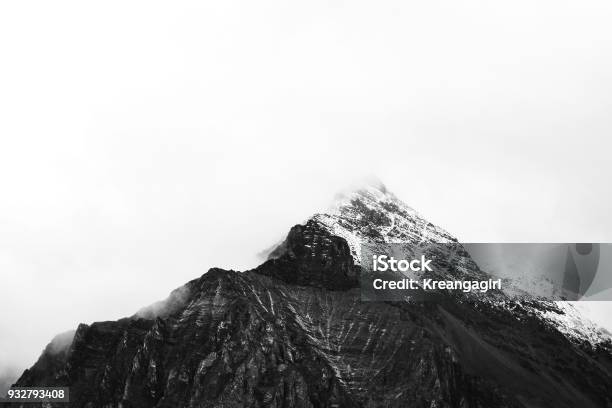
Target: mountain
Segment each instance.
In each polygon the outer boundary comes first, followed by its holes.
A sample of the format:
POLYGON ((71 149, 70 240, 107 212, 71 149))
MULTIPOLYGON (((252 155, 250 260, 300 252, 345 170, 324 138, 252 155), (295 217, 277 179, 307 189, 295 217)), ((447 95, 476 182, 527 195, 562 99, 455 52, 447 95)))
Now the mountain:
POLYGON ((6 392, 15 381, 19 375, 19 373, 16 368, 10 367, 0 367, 0 395, 5 395, 6 392))
MULTIPOLYGON (((72 407, 110 407, 133 408, 156 407, 428 407, 486 408, 509 407, 612 407, 612 344, 609 337, 572 315, 571 307, 550 302, 516 301, 500 292, 482 296, 440 294, 435 301, 362 302, 359 285, 364 253, 393 242, 408 251, 418 245, 440 243, 460 245, 452 235, 430 223, 379 184, 343 195, 331 212, 316 215, 290 230, 285 241, 271 252, 267 261, 251 271, 239 272, 214 268, 172 292, 166 300, 147 307, 127 319, 79 325, 70 342, 54 341, 35 364, 18 379, 17 386, 70 386, 72 407)), ((448 263, 443 273, 458 276, 481 277, 485 275, 464 251, 448 263)))

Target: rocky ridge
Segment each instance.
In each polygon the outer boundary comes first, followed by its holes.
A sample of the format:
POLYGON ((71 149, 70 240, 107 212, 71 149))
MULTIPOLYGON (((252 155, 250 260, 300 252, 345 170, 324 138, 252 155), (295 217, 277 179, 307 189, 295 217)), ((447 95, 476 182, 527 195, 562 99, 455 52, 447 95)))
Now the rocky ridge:
MULTIPOLYGON (((612 346, 608 338, 583 339, 563 329, 554 316, 567 316, 567 311, 552 302, 516 302, 500 293, 493 297, 442 296, 435 302, 361 302, 359 286, 362 251, 390 243, 404 245, 407 251, 419 243, 457 243, 453 236, 422 218, 381 186, 372 186, 347 194, 331 212, 313 216, 302 225, 293 227, 285 240, 263 264, 251 271, 237 272, 214 268, 171 293, 166 301, 147 307, 128 319, 79 326, 70 345, 60 350, 47 349, 33 367, 25 371, 18 382, 19 386, 71 386, 71 407, 462 407, 612 407, 612 399, 608 391, 612 381, 612 346)), ((479 276, 482 272, 467 256, 453 260, 452 273, 479 276)))

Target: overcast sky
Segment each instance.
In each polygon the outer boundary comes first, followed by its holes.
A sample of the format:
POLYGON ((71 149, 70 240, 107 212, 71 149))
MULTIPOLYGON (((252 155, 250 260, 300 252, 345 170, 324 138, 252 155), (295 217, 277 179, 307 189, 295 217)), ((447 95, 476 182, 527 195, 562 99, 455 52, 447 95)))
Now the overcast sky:
POLYGON ((607 1, 324 1, 134 2, 2 1, 0 12, 0 366, 30 366, 53 335, 76 327, 79 322, 116 319, 166 296, 170 290, 216 266, 244 269, 257 264, 256 254, 280 240, 291 226, 329 204, 335 192, 367 175, 375 174, 401 199, 464 241, 612 242, 611 130, 612 126, 612 3, 607 1))

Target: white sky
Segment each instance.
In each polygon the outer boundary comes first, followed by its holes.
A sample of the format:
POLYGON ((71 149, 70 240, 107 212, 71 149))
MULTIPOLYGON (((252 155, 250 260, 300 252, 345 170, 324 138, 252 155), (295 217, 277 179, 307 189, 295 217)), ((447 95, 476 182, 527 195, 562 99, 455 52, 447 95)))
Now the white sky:
POLYGON ((300 2, 51 2, 18 1, 0 3, 0 366, 30 366, 53 335, 83 323, 126 316, 214 266, 242 269, 256 265, 256 254, 281 239, 291 226, 329 203, 335 192, 365 175, 375 174, 404 201, 464 241, 612 241, 611 147, 612 117, 612 3, 608 1, 349 1, 300 2))

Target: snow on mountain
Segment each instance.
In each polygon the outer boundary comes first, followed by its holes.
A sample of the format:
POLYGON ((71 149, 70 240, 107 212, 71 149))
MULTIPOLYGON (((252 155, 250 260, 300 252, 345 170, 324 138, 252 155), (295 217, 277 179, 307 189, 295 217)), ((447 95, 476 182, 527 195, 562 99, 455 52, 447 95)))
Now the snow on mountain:
POLYGON ((361 246, 378 242, 402 244, 445 243, 456 242, 456 238, 443 229, 429 222, 387 190, 385 186, 380 183, 366 185, 361 188, 340 195, 329 212, 315 215, 311 218, 322 224, 330 233, 343 238, 347 241, 356 260, 361 263, 361 246))
MULTIPOLYGON (((318 214, 291 229, 283 243, 273 250, 268 260, 253 270, 238 272, 214 268, 172 292, 169 298, 123 320, 80 324, 70 346, 54 353, 48 348, 33 367, 25 371, 18 381, 18 386, 70 386, 72 407, 108 407, 161 408, 194 407, 373 407, 398 408, 402 407, 521 408, 534 407, 567 408, 612 407, 608 384, 612 383, 612 345, 565 305, 531 300, 516 300, 503 294, 475 296, 442 294, 434 302, 362 302, 359 281, 365 251, 376 251, 395 244, 406 257, 415 246, 440 244, 461 249, 461 244, 444 230, 431 224, 378 184, 345 194, 330 213, 318 214)), ((465 252, 447 261, 441 272, 469 278, 484 274, 465 252)))
MULTIPOLYGON (((370 253, 383 252, 387 244, 404 245, 408 248, 418 245, 459 243, 457 239, 442 228, 435 225, 423 218, 419 213, 399 199, 380 182, 375 182, 341 194, 328 212, 314 215, 310 220, 316 221, 332 234, 346 240, 357 263, 363 264, 362 250, 367 247, 370 253)), ((534 314, 576 341, 585 341, 592 345, 610 341, 612 336, 609 332, 590 320, 584 309, 577 308, 569 302, 543 302, 547 306, 541 309, 528 301, 525 308, 532 308, 534 314)), ((531 278, 533 274, 525 272, 518 275, 515 282, 510 276, 505 276, 504 293, 511 299, 533 299, 535 295, 552 293, 550 282, 531 278), (527 292, 525 285, 530 285, 527 292)), ((493 307, 506 304, 506 299, 483 298, 493 307)), ((473 269, 477 265, 468 265, 465 270, 473 269)))

